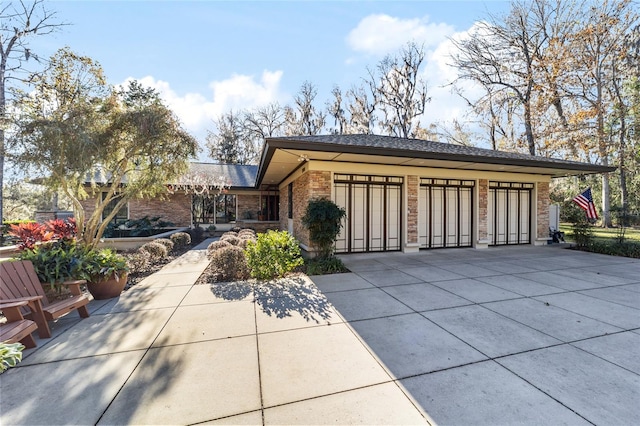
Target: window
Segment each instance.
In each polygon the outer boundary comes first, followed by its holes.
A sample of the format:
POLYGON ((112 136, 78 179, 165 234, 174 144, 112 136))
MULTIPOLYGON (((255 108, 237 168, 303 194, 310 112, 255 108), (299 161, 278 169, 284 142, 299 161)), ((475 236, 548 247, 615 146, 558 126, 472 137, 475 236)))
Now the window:
POLYGON ((279 218, 279 196, 271 194, 262 194, 261 199, 261 215, 265 221, 277 221, 279 218))
POLYGON ((192 212, 194 223, 223 224, 236 221, 236 195, 232 194, 222 194, 210 197, 193 195, 192 212))
MULTIPOLYGON (((128 219, 129 212, 128 209, 128 202, 117 212, 115 216, 110 222, 117 225, 124 224, 128 219)), ((120 198, 121 197, 115 197, 110 201, 104 209, 102 215, 103 220, 111 214, 114 209, 120 198)), ((102 192, 102 200, 105 201, 107 194, 107 192, 102 192)))
POLYGON ((289 219, 293 219, 293 183, 289 183, 288 188, 288 217, 289 219))

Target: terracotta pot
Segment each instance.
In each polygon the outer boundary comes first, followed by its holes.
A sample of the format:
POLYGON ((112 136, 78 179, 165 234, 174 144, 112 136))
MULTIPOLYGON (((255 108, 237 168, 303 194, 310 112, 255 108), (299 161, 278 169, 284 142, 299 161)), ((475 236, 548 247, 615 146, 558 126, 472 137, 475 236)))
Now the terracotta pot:
POLYGON ((112 275, 105 280, 97 282, 87 282, 87 287, 94 299, 99 300, 113 298, 119 296, 126 286, 128 273, 125 272, 118 275, 120 279, 116 279, 114 275, 112 275))

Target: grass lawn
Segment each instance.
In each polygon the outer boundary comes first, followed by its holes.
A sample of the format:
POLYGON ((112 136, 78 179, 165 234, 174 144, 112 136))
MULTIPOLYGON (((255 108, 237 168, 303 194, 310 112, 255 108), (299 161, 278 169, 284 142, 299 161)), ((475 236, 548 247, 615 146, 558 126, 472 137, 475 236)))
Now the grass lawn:
MULTIPOLYGON (((604 241, 609 240, 614 241, 618 235, 619 230, 616 228, 611 228, 607 229, 598 227, 592 227, 593 233, 595 239, 604 241)), ((625 241, 640 243, 640 229, 634 228, 627 228, 625 232, 625 241)), ((566 234, 567 239, 571 239, 571 224, 567 223, 562 223, 560 226, 560 230, 566 234)))

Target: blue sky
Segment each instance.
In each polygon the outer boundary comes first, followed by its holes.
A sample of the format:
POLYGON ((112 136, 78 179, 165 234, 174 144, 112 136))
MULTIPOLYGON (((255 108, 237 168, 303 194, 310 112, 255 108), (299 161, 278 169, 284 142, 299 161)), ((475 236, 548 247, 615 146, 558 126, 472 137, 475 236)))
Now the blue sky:
POLYGON ((428 54, 424 69, 432 98, 424 122, 441 121, 461 116, 464 104, 442 86, 455 75, 446 65, 450 44, 446 38, 460 36, 469 30, 474 22, 492 13, 505 13, 510 5, 504 1, 51 1, 48 6, 57 12, 60 19, 71 24, 52 36, 32 41, 33 51, 48 56, 58 48, 68 46, 78 53, 92 57, 101 63, 111 84, 119 84, 132 77, 158 89, 168 104, 179 116, 188 130, 203 143, 207 129, 213 129, 213 119, 229 109, 251 108, 275 101, 288 104, 304 80, 309 80, 318 87, 317 106, 323 108, 335 83, 345 90, 365 76, 367 66, 373 67, 385 54, 393 52, 412 39, 424 44, 428 54))

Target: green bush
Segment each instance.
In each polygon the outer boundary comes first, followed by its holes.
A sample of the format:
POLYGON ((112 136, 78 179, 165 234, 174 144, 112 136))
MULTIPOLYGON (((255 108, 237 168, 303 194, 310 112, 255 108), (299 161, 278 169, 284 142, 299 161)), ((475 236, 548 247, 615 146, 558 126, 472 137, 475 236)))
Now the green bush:
POLYGON ((344 265, 340 259, 336 257, 331 257, 329 258, 322 258, 312 259, 307 262, 306 267, 306 273, 309 275, 320 275, 342 273, 349 271, 344 265))
POLYGON ((169 237, 174 244, 175 249, 182 249, 190 245, 191 243, 191 238, 189 234, 185 232, 178 232, 173 234, 169 237))
POLYGON ((174 247, 174 243, 171 239, 167 238, 157 238, 152 241, 163 245, 167 248, 167 252, 170 253, 173 251, 174 247))
POLYGON ((259 235, 256 242, 249 242, 245 252, 247 257, 247 263, 250 269, 252 277, 260 279, 269 279, 277 277, 282 277, 304 263, 301 254, 298 241, 286 231, 270 231, 259 235))
POLYGON ((341 221, 346 216, 346 211, 338 206, 332 201, 324 198, 309 200, 305 214, 302 219, 303 224, 309 229, 309 237, 311 241, 316 247, 318 251, 318 257, 326 259, 332 257, 334 249, 334 245, 342 225, 341 221))
POLYGON ((578 248, 584 248, 589 246, 593 239, 592 224, 587 218, 584 210, 578 207, 573 202, 564 206, 566 218, 571 224, 571 236, 575 242, 578 248))
POLYGON ((244 251, 240 247, 229 245, 212 251, 209 255, 211 261, 209 267, 214 276, 216 281, 224 281, 243 280, 249 278, 249 271, 244 251))
POLYGON ((582 248, 583 250, 596 253, 617 256, 636 258, 640 258, 640 243, 630 242, 602 241, 595 240, 590 242, 588 246, 582 248))
POLYGON ((166 246, 162 244, 153 241, 144 244, 138 249, 141 251, 145 251, 149 253, 151 258, 151 262, 154 263, 160 261, 164 259, 168 256, 168 251, 166 246))

